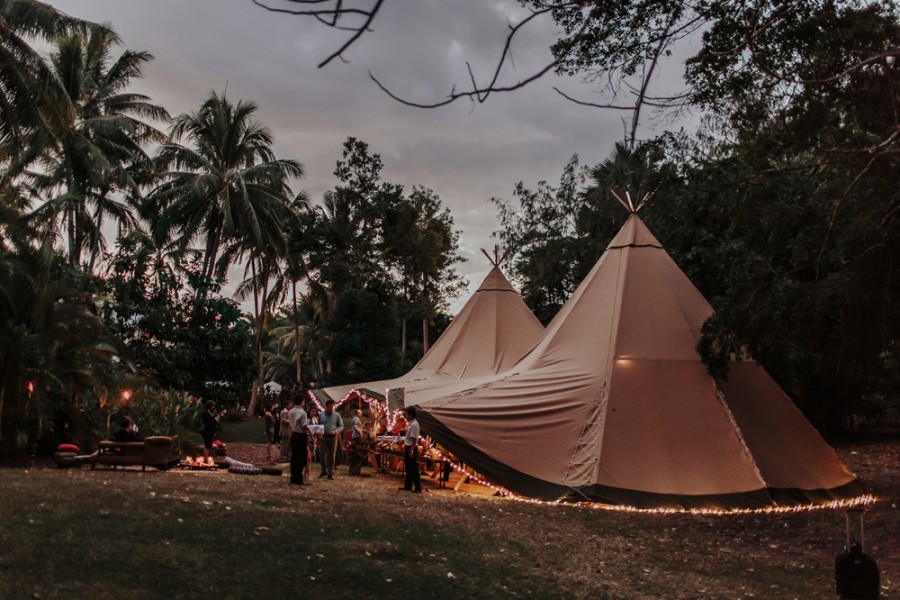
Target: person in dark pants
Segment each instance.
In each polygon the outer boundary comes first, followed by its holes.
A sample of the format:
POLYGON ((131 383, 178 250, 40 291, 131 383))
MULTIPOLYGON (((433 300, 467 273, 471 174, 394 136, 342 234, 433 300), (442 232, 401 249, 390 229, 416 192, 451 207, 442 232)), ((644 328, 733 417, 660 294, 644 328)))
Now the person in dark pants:
POLYGON ((291 476, 290 483, 296 485, 310 485, 303 480, 303 472, 306 467, 307 449, 308 419, 307 415, 300 402, 297 402, 288 414, 291 426, 291 433, 290 442, 291 446, 290 469, 291 476))
POLYGON ((319 416, 320 423, 323 425, 323 436, 321 440, 320 453, 320 460, 321 470, 320 477, 328 476, 328 479, 333 479, 335 460, 335 456, 340 434, 344 429, 341 415, 334 410, 335 402, 332 400, 327 400, 324 413, 319 416))
POLYGON ((408 422, 406 435, 404 441, 404 456, 405 478, 404 486, 399 490, 411 491, 417 494, 421 494, 421 482, 418 461, 418 441, 420 429, 416 417, 416 409, 414 405, 406 409, 408 422))

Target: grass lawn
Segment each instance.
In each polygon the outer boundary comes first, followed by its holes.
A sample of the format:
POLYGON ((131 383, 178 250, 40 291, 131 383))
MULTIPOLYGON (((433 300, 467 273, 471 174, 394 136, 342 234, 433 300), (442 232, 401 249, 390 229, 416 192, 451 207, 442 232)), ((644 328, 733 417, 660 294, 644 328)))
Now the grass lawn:
MULTIPOLYGON (((456 494, 430 486, 421 497, 396 491, 398 477, 349 478, 343 466, 333 481, 317 479, 311 487, 299 489, 287 484, 287 477, 247 476, 214 473, 2 468, 0 476, 0 598, 290 598, 310 595, 326 598, 560 598, 631 599, 834 598, 833 559, 843 542, 843 512, 830 511, 785 515, 711 517, 632 514, 518 503, 482 495, 456 494)), ((843 447, 842 456, 883 498, 867 518, 867 542, 882 571, 883 599, 900 597, 900 517, 897 510, 899 442, 843 447)))

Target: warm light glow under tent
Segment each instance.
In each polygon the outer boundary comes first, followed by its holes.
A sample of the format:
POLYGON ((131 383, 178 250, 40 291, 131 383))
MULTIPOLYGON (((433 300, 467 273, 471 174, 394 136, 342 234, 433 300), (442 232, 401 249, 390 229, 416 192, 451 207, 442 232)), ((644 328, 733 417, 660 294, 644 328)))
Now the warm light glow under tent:
POLYGON ((394 379, 325 388, 313 392, 320 403, 330 398, 341 403, 354 390, 378 400, 384 400, 385 389, 404 388, 406 406, 431 398, 441 386, 495 374, 507 370, 533 348, 543 332, 543 327, 497 266, 494 266, 476 291, 446 329, 412 370, 405 375, 394 379))
POLYGON ((814 505, 856 498, 866 491, 771 377, 751 359, 731 363, 727 382, 710 377, 696 350, 702 324, 714 311, 638 217, 633 213, 588 276, 546 329, 537 346, 508 372, 443 387, 435 397, 419 403, 418 418, 423 431, 484 477, 518 495, 545 500, 587 501, 638 508, 735 509, 814 505))

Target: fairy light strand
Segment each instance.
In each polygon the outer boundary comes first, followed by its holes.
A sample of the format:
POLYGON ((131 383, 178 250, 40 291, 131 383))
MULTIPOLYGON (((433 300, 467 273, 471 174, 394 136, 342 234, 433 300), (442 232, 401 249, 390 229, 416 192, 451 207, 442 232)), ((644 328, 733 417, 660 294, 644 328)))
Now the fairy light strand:
MULTIPOLYGON (((861 495, 853 498, 817 504, 810 503, 801 505, 752 508, 717 509, 709 508, 643 508, 626 505, 614 505, 597 502, 554 500, 541 500, 518 495, 501 486, 489 481, 472 470, 467 470, 464 464, 450 458, 426 437, 422 437, 425 446, 434 451, 439 461, 449 464, 454 471, 493 491, 503 498, 527 504, 584 508, 616 512, 666 515, 683 514, 714 516, 764 514, 785 514, 829 510, 845 509, 868 506, 878 502, 878 498, 870 494, 861 495)), ((385 413, 388 423, 388 431, 394 428, 398 411, 391 411, 387 399, 383 402, 356 389, 351 389, 342 399, 335 404, 336 409, 354 398, 359 398, 371 407, 385 413)), ((312 391, 307 390, 309 397, 321 411, 325 409, 312 391)))
POLYGON ((876 496, 868 494, 845 500, 835 500, 826 503, 789 506, 776 506, 757 508, 714 509, 710 508, 643 508, 626 505, 613 505, 596 502, 575 502, 560 500, 547 501, 521 496, 488 481, 472 471, 467 471, 463 465, 452 460, 426 438, 423 438, 425 445, 433 450, 442 461, 446 462, 461 475, 465 476, 511 500, 531 504, 561 506, 631 513, 658 514, 662 515, 685 514, 712 516, 758 514, 782 514, 829 510, 846 509, 871 505, 879 500, 876 496))

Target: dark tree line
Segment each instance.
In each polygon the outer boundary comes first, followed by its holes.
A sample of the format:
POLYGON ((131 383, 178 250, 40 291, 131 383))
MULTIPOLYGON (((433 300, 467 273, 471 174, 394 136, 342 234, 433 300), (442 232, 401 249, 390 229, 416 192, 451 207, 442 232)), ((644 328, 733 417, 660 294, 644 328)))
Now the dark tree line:
MULTIPOLYGON (((642 214, 648 224, 718 312, 706 325, 699 348, 713 373, 727 377, 727 356, 748 351, 761 362, 819 427, 830 432, 854 430, 861 417, 897 412, 900 387, 897 352, 900 318, 897 308, 900 192, 896 184, 900 170, 900 67, 896 60, 900 31, 896 6, 889 3, 819 2, 777 3, 696 2, 715 18, 704 33, 701 51, 687 61, 688 99, 708 116, 698 135, 666 134, 648 142, 619 146, 609 159, 591 170, 579 170, 575 161, 566 168, 558 188, 542 182, 535 191, 519 185, 514 192, 517 202, 497 201, 503 222, 502 238, 518 249, 514 265, 528 301, 544 321, 550 318, 588 270, 626 215, 609 192, 655 193, 642 214)), ((688 18, 683 3, 635 2, 610 22, 592 20, 592 37, 564 38, 555 47, 562 71, 638 69, 649 56, 645 29, 607 38, 614 23, 665 22, 688 18)), ((586 13, 575 9, 556 14, 569 33, 582 27, 586 13)))
POLYGON ((213 92, 193 111, 173 117, 161 106, 129 89, 152 58, 147 52, 119 49, 121 41, 111 28, 71 18, 36 0, 0 1, 0 312, 0 453, 12 453, 77 432, 83 441, 108 433, 113 416, 140 408, 145 434, 194 425, 202 398, 254 412, 266 374, 266 360, 282 363, 281 376, 306 385, 397 372, 419 355, 461 282, 453 270, 458 240, 451 216, 434 193, 422 187, 408 192, 380 179, 381 161, 363 142, 350 138, 336 173, 340 182, 319 207, 290 187, 304 173, 300 162, 275 156, 273 132, 257 119, 257 105, 213 92), (238 297, 252 301, 252 315, 243 314, 237 300, 222 295, 229 270, 241 264, 245 270, 238 297), (419 347, 405 348, 405 322, 415 320, 425 324, 419 347))

